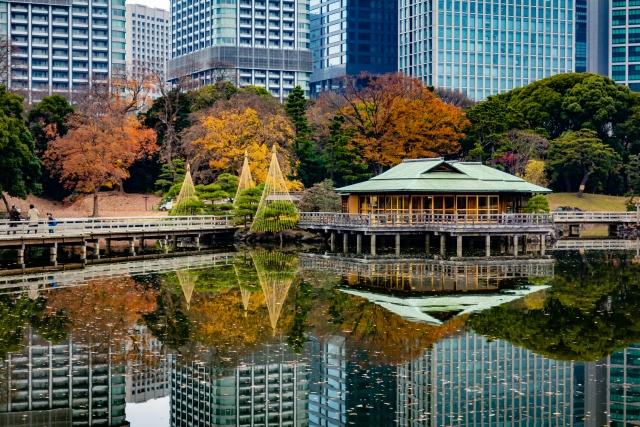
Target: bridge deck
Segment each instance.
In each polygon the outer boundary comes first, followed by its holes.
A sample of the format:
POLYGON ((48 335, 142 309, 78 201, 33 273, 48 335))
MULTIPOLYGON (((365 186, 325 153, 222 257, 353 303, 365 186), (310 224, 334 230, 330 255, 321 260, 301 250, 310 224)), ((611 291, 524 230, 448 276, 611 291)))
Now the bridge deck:
POLYGON ((300 216, 300 229, 345 232, 362 232, 366 234, 403 233, 419 233, 424 232, 447 233, 459 235, 488 234, 551 234, 554 228, 551 216, 547 214, 501 214, 479 215, 433 214, 357 214, 303 212, 300 216))
POLYGON ((46 220, 41 220, 37 222, 22 221, 18 222, 0 221, 0 246, 34 245, 61 242, 71 243, 102 238, 155 237, 180 234, 179 235, 232 232, 237 230, 230 217, 208 216, 194 216, 190 217, 134 217, 112 218, 76 218, 56 220, 55 226, 46 220))

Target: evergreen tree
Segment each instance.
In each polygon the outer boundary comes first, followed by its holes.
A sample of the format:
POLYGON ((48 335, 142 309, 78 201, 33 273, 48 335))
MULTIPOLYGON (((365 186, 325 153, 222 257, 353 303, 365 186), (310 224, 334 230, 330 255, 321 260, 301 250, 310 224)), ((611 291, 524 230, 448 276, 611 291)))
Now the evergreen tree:
POLYGON ((39 180, 41 171, 39 159, 35 156, 34 143, 32 136, 23 118, 23 99, 18 96, 7 91, 4 86, 0 86, 0 172, 0 194, 8 212, 10 207, 5 197, 4 192, 12 196, 26 197, 29 192, 40 190, 39 180))
POLYGON ((308 187, 323 180, 325 175, 325 171, 320 154, 311 137, 311 132, 306 115, 307 103, 303 90, 297 85, 289 95, 285 103, 285 109, 287 114, 294 126, 296 137, 294 147, 294 151, 298 161, 298 177, 306 187, 308 187))
MULTIPOLYGON (((35 104, 28 114, 28 122, 29 128, 34 138, 35 148, 36 155, 41 156, 47 150, 49 143, 58 137, 66 135, 68 130, 66 122, 68 117, 75 111, 73 107, 63 96, 55 94, 42 99, 39 103, 35 104)), ((56 177, 53 176, 48 169, 44 168, 41 182, 44 195, 58 200, 62 200, 72 193, 65 189, 56 177)))
POLYGON ((338 114, 333 119, 330 126, 330 132, 329 143, 325 154, 327 159, 326 162, 330 176, 333 181, 338 187, 352 184, 366 180, 372 176, 367 163, 350 145, 352 135, 352 131, 344 128, 345 120, 344 116, 338 114))
POLYGON ((252 223, 256 212, 259 205, 262 193, 264 189, 264 185, 261 185, 241 191, 234 203, 235 208, 234 212, 235 224, 244 226, 245 228, 252 223))

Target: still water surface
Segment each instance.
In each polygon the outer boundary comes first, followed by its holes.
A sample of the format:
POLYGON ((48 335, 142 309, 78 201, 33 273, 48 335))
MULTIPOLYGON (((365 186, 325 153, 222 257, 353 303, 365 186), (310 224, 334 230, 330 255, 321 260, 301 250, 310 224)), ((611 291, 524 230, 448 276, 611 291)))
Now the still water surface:
POLYGON ((282 251, 256 250, 92 266, 82 271, 43 274, 0 282, 0 425, 29 426, 103 425, 162 426, 260 425, 308 426, 375 425, 429 426, 485 425, 576 426, 628 425, 640 422, 640 261, 633 253, 563 253, 547 259, 435 261, 400 259, 368 261, 282 251))

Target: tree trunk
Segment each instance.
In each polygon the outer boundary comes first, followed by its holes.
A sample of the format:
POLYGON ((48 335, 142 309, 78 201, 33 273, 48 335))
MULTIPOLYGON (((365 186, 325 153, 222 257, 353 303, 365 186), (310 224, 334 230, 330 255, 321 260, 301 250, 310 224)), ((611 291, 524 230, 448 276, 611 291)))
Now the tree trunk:
POLYGON ((98 191, 96 190, 93 195, 93 211, 92 216, 95 217, 99 217, 99 213, 98 196, 98 191))
POLYGON ((586 184, 589 178, 590 174, 589 172, 585 172, 581 181, 579 189, 577 196, 580 197, 582 197, 586 186, 586 184))
POLYGON ((3 191, 0 191, 0 193, 1 197, 6 209, 7 214, 9 214, 10 210, 9 202, 8 201, 3 191))

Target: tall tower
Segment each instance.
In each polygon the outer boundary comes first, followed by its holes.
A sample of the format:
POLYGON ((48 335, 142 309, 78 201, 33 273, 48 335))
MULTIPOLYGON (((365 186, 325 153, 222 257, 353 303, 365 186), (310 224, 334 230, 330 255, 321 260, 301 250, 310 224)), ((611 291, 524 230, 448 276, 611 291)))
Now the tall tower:
POLYGON ((309 0, 221 0, 214 2, 208 1, 172 0, 171 8, 172 24, 171 56, 168 67, 168 79, 174 83, 186 78, 196 87, 206 85, 221 79, 228 79, 240 87, 254 85, 266 88, 274 96, 283 100, 297 84, 307 91, 311 67, 311 53, 309 47, 309 0))
POLYGON ((141 79, 151 75, 159 81, 164 83, 166 74, 166 64, 168 57, 170 42, 170 13, 163 9, 153 8, 137 4, 126 4, 126 60, 128 76, 137 79, 141 79))
POLYGON ((312 2, 311 11, 311 46, 313 57, 313 73, 311 79, 311 91, 313 96, 325 90, 339 90, 343 83, 342 77, 367 72, 374 74, 381 74, 397 71, 398 54, 398 0, 388 0, 380 2, 353 0, 320 0, 312 2))
POLYGON ((23 93, 29 103, 37 102, 45 96, 60 94, 72 100, 75 93, 82 92, 95 83, 108 83, 112 78, 125 75, 125 0, 97 0, 89 2, 85 0, 42 0, 38 1, 16 0, 0 0, 0 37, 4 37, 9 44, 8 77, 7 85, 10 90, 23 93))
POLYGON ((403 73, 423 80, 426 84, 463 93, 475 100, 482 100, 489 96, 504 92, 556 74, 575 71, 575 0, 551 0, 544 2, 524 1, 520 2, 479 0, 472 2, 460 0, 399 0, 399 68, 403 73))

